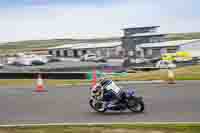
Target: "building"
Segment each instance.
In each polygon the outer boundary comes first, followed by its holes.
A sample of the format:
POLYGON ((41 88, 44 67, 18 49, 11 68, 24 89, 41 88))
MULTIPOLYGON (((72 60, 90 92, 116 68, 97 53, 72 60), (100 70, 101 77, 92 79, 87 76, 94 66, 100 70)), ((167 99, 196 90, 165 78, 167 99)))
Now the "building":
POLYGON ((159 26, 148 26, 146 27, 141 27, 127 28, 123 29, 124 33, 124 37, 128 37, 133 35, 136 34, 145 33, 149 33, 156 32, 157 28, 161 27, 159 26))
POLYGON ((70 44, 66 44, 61 46, 53 47, 48 49, 49 53, 50 54, 59 57, 79 57, 87 53, 95 53, 100 56, 113 57, 113 58, 118 57, 122 57, 124 56, 124 52, 122 46, 120 45, 122 45, 121 41, 113 41, 111 42, 93 43, 88 43, 70 44))
POLYGON ((86 43, 72 44, 68 44, 56 47, 50 48, 49 49, 49 54, 60 57, 79 57, 87 53, 95 53, 100 56, 112 57, 113 58, 118 57, 116 58, 121 58, 128 55, 136 58, 136 57, 141 54, 137 52, 136 46, 141 44, 143 43, 147 43, 160 42, 165 41, 164 38, 166 34, 156 33, 158 27, 160 26, 151 26, 147 27, 139 27, 129 28, 123 29, 124 33, 124 36, 120 38, 119 36, 119 41, 114 41, 98 43, 86 43))
POLYGON ((187 51, 194 54, 198 55, 200 50, 199 48, 199 44, 200 40, 187 40, 171 41, 167 41, 166 35, 168 34, 156 32, 159 27, 160 26, 149 26, 147 27, 139 27, 129 28, 123 29, 124 33, 124 36, 120 38, 120 36, 118 41, 110 41, 98 43, 88 43, 68 44, 51 48, 48 49, 49 54, 60 57, 79 57, 87 53, 95 53, 100 56, 103 56, 115 58, 122 58, 126 56, 136 58, 151 58, 159 56, 164 53, 174 53, 181 50, 183 51, 187 51))
POLYGON ((158 27, 160 26, 150 26, 148 27, 141 27, 129 28, 123 29, 124 35, 122 38, 122 45, 129 57, 133 57, 137 58, 137 54, 138 55, 136 47, 141 44, 146 43, 161 42, 165 41, 165 38, 166 34, 158 33, 156 33, 158 27))
POLYGON ((152 58, 160 56, 163 54, 168 53, 175 53, 179 51, 189 52, 192 56, 199 56, 200 58, 200 40, 178 40, 176 41, 159 42, 155 43, 145 43, 137 46, 137 53, 139 53, 138 57, 139 56, 145 58, 152 58))
POLYGON ((60 46, 48 48, 48 52, 51 56, 52 55, 59 57, 70 57, 77 56, 77 51, 74 50, 74 52, 71 48, 74 46, 79 44, 65 44, 60 46))

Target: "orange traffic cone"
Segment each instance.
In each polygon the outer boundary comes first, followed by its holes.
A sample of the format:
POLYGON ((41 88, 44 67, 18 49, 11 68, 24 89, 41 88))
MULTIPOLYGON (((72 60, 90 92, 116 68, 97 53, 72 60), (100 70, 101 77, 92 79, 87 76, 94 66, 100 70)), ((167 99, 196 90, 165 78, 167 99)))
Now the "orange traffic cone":
POLYGON ((43 80, 41 74, 38 74, 37 83, 36 89, 35 92, 46 92, 48 91, 44 89, 43 80))
POLYGON ((93 71, 93 75, 92 78, 93 76, 92 81, 92 87, 94 87, 96 85, 97 81, 96 69, 95 67, 93 71))

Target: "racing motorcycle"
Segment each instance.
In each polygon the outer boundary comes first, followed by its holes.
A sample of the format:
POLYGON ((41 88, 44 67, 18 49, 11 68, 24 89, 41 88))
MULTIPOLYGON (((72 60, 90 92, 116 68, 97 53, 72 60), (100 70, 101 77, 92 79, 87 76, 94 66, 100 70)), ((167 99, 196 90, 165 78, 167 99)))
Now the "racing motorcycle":
POLYGON ((93 109, 97 112, 103 113, 107 111, 107 110, 116 111, 124 111, 128 109, 133 112, 138 113, 140 113, 144 111, 144 105, 143 98, 141 97, 137 97, 135 94, 135 93, 134 89, 127 89, 127 90, 123 92, 123 100, 120 100, 120 102, 116 104, 115 104, 111 101, 110 100, 108 101, 103 100, 102 98, 104 94, 102 92, 98 92, 94 94, 93 91, 92 92, 90 88, 91 96, 89 102, 90 105, 92 109, 93 109))

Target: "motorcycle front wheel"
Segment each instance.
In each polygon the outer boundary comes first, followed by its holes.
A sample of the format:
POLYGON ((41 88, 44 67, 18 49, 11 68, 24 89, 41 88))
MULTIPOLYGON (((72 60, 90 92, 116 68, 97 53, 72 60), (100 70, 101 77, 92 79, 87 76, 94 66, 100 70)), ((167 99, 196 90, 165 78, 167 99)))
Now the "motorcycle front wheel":
POLYGON ((128 104, 128 109, 132 111, 132 112, 139 113, 143 112, 144 110, 144 102, 141 100, 136 100, 135 98, 133 99, 129 99, 128 104))
POLYGON ((98 102, 94 104, 93 101, 94 103, 93 99, 90 99, 89 103, 90 105, 96 112, 103 113, 106 111, 106 108, 102 108, 102 103, 100 102, 98 102))

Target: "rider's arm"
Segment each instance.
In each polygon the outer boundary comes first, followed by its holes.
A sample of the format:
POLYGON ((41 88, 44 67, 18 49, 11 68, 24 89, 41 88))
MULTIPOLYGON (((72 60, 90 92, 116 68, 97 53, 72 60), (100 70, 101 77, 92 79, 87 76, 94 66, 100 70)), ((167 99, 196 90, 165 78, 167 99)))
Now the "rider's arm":
POLYGON ((104 91, 104 87, 101 86, 101 96, 103 99, 104 91))

